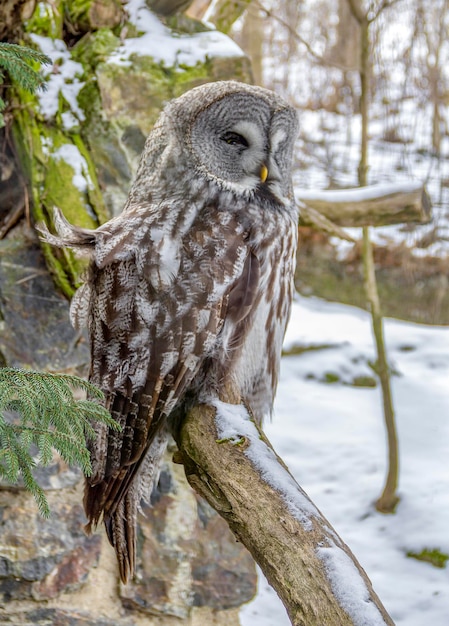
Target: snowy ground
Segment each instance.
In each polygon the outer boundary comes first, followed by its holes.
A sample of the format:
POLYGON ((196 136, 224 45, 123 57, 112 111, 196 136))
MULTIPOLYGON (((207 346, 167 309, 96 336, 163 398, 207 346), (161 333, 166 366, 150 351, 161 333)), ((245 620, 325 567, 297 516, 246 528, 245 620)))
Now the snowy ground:
MULTIPOLYGON (((393 380, 393 390, 399 436, 401 462, 400 493, 401 501, 395 515, 385 516, 375 512, 373 501, 380 495, 385 475, 385 437, 379 389, 357 388, 349 384, 356 376, 372 374, 367 363, 374 359, 369 316, 362 310, 316 299, 299 298, 296 302, 286 339, 286 348, 292 345, 313 346, 327 344, 328 348, 306 352, 298 356, 284 357, 273 422, 265 427, 269 438, 296 478, 354 553, 371 578, 374 588, 398 626, 446 626, 449 622, 449 567, 442 569, 406 556, 407 551, 418 553, 427 548, 449 553, 449 328, 429 327, 386 319, 385 327, 390 362, 397 373, 393 380), (331 384, 321 382, 327 373, 338 376, 342 382, 331 384)), ((290 623, 276 595, 262 579, 257 599, 241 609, 242 626, 286 626, 290 623)))

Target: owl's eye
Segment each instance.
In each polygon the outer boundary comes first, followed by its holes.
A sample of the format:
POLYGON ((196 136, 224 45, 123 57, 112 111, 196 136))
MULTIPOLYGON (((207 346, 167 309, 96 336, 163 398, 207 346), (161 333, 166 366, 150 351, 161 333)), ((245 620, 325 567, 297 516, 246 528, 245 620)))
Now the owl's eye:
POLYGON ((230 145, 240 145, 244 147, 248 147, 248 143, 246 139, 241 135, 235 132, 230 131, 225 133, 219 138, 224 141, 230 145))

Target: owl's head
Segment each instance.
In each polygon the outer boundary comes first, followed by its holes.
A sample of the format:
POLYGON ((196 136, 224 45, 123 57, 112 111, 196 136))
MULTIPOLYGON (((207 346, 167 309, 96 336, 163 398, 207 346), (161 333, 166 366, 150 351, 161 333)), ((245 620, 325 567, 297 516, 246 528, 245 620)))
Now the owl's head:
POLYGON ((297 134, 297 116, 295 110, 281 98, 269 90, 232 81, 224 81, 204 85, 193 89, 169 104, 165 111, 176 130, 176 134, 184 148, 188 150, 191 167, 200 174, 214 181, 222 188, 232 190, 240 194, 251 195, 258 192, 272 196, 283 203, 291 200, 291 167, 293 147, 297 134))

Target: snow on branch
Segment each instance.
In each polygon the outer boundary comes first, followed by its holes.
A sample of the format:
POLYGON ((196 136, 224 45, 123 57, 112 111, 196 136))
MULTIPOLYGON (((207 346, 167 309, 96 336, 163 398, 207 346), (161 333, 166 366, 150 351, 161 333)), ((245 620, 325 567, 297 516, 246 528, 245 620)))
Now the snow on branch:
POLYGON ((183 464, 188 482, 227 522, 234 535, 246 546, 281 599, 294 626, 394 626, 391 619, 372 588, 370 580, 350 550, 294 479, 265 436, 250 417, 245 407, 231 394, 228 398, 233 404, 217 400, 192 408, 174 434, 179 448, 174 460, 183 464))
POLYGON ((425 187, 420 183, 395 183, 372 185, 355 189, 320 191, 306 190, 297 190, 297 199, 311 209, 316 211, 327 220, 335 225, 345 227, 382 226, 404 223, 428 223, 431 219, 431 202, 425 187))

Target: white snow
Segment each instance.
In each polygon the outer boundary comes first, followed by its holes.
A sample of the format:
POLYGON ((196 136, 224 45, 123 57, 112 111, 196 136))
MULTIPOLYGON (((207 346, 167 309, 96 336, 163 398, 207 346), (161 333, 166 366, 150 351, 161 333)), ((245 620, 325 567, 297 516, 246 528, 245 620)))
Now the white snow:
POLYGON ((64 128, 69 129, 85 119, 84 114, 77 101, 77 97, 84 83, 79 79, 83 74, 83 68, 81 64, 72 60, 66 45, 62 40, 31 34, 31 38, 38 46, 43 53, 51 58, 52 66, 42 66, 42 72, 46 79, 46 89, 38 91, 38 95, 41 111, 45 119, 49 120, 55 116, 58 110, 60 92, 71 108, 71 116, 67 111, 63 118, 64 128))
POLYGON ((359 202, 398 193, 410 193, 422 188, 422 183, 410 181, 402 183, 387 183, 371 185, 362 188, 358 188, 335 190, 312 190, 296 188, 295 193, 296 197, 305 201, 313 199, 318 200, 324 200, 330 202, 343 202, 347 203, 354 202, 359 202))
POLYGON ((312 528, 310 517, 315 515, 319 516, 318 512, 311 502, 301 492, 296 484, 289 474, 279 463, 274 453, 260 438, 256 427, 251 421, 248 413, 245 407, 241 405, 232 405, 213 399, 210 403, 217 409, 216 420, 217 432, 220 438, 236 443, 243 437, 250 443, 244 454, 250 459, 254 467, 258 469, 262 478, 281 495, 292 515, 308 530, 312 528))
POLYGON ((57 160, 63 160, 73 168, 74 174, 72 181, 73 185, 80 191, 84 193, 90 188, 93 188, 93 184, 89 175, 87 162, 75 145, 71 144, 64 144, 52 153, 53 158, 57 160))
MULTIPOLYGON (((297 481, 351 549, 372 581, 374 588, 397 626, 447 626, 449 613, 449 568, 440 569, 407 556, 408 550, 417 553, 426 548, 449 553, 449 328, 425 326, 386 319, 385 327, 389 359, 396 373, 392 380, 400 449, 400 501, 395 515, 382 515, 375 510, 374 503, 383 488, 386 469, 386 449, 380 390, 349 386, 354 376, 371 372, 368 362, 375 359, 369 315, 358 309, 316 299, 297 298, 284 345, 316 346, 325 344, 330 347, 283 358, 273 421, 264 428, 277 453, 284 460, 297 481), (321 383, 328 371, 340 377, 341 382, 332 384, 321 383)), ((257 599, 241 609, 241 626, 289 626, 288 616, 276 595, 261 577, 257 599)))
POLYGON ((139 32, 139 37, 125 39, 120 47, 110 56, 108 62, 116 64, 131 64, 130 56, 134 54, 142 56, 150 56, 157 62, 161 62, 170 67, 194 66, 199 62, 204 62, 207 58, 220 57, 238 57, 243 56, 242 50, 228 37, 217 30, 176 36, 146 7, 144 0, 131 0, 125 5, 131 21, 137 28, 139 32))
POLYGON ((353 562, 343 549, 335 545, 327 547, 319 547, 316 551, 324 563, 327 575, 331 581, 332 588, 335 595, 340 604, 346 611, 353 621, 355 626, 385 626, 385 621, 377 608, 370 599, 368 590, 358 570, 353 562))

